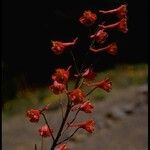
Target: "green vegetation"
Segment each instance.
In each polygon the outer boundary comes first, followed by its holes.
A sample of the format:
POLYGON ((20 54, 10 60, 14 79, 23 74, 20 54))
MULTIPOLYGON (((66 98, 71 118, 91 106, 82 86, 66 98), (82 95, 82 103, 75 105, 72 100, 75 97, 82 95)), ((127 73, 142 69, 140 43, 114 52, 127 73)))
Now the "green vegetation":
POLYGON ((146 64, 139 64, 133 65, 125 64, 121 64, 123 65, 119 65, 114 68, 110 70, 105 71, 101 73, 99 73, 96 79, 102 79, 106 77, 109 77, 113 82, 113 87, 125 88, 125 87, 133 85, 137 85, 145 83, 147 83, 148 77, 148 65, 146 64))
MULTIPOLYGON (((64 94, 59 95, 55 95, 51 92, 49 91, 48 87, 44 87, 46 88, 40 88, 33 90, 20 91, 16 96, 16 98, 5 103, 2 110, 2 117, 6 118, 19 112, 24 112, 28 109, 33 108, 39 108, 48 104, 50 104, 50 108, 55 110, 58 106, 60 100, 64 101, 65 97, 64 94)), ((119 65, 114 68, 110 70, 107 70, 98 74, 95 80, 100 80, 105 78, 108 77, 113 81, 113 88, 125 88, 129 86, 138 85, 145 83, 147 83, 148 77, 148 65, 146 64, 140 64, 132 65, 122 64, 124 65, 119 65)), ((96 100, 103 100, 107 94, 105 91, 101 91, 97 90, 89 97, 93 97, 96 100)), ((71 81, 70 83, 70 87, 74 86, 72 81, 71 81)))

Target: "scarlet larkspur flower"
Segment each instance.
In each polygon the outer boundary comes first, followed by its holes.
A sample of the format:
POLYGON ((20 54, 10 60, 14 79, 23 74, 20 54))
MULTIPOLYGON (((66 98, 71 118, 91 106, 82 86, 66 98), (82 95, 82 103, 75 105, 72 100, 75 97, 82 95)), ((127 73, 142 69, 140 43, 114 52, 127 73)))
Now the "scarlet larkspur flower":
POLYGON ((95 78, 96 74, 93 70, 92 68, 88 68, 84 70, 83 73, 79 74, 81 75, 76 74, 73 76, 77 77, 82 76, 84 79, 89 80, 93 80, 95 78))
POLYGON ((116 55, 117 53, 118 48, 116 43, 114 41, 113 44, 112 42, 106 50, 109 54, 116 55))
POLYGON ((68 42, 54 41, 50 41, 52 42, 52 46, 51 50, 57 55, 62 54, 66 48, 67 48, 76 44, 78 38, 75 38, 72 42, 68 42))
POLYGON ((92 26, 90 25, 94 24, 97 19, 97 15, 89 10, 85 11, 84 11, 83 15, 79 18, 80 23, 87 26, 92 26))
POLYGON ((83 111, 86 113, 91 113, 94 107, 92 103, 88 100, 89 101, 84 100, 82 103, 77 105, 73 106, 71 110, 74 111, 78 111, 76 110, 80 111, 78 110, 83 111))
POLYGON ((58 41, 50 41, 52 42, 52 46, 51 50, 56 54, 58 55, 63 53, 65 48, 65 47, 62 42, 58 41))
POLYGON ((119 30, 124 33, 126 33, 128 31, 127 24, 127 18, 123 18, 123 20, 122 18, 120 22, 119 22, 117 27, 118 29, 119 30))
POLYGON ((117 8, 109 10, 99 10, 99 13, 104 14, 115 14, 120 18, 124 18, 127 14, 128 10, 127 12, 127 6, 128 5, 124 4, 122 5, 117 8))
POLYGON ((85 68, 83 75, 82 73, 82 77, 88 80, 93 80, 95 78, 96 74, 93 70, 92 68, 87 68, 86 70, 85 68))
POLYGON ((65 85, 62 83, 60 83, 56 81, 55 82, 54 80, 53 85, 49 86, 49 90, 50 89, 55 93, 53 94, 57 94, 55 95, 62 93, 65 89, 65 85))
POLYGON ((94 107, 90 101, 86 101, 82 104, 81 105, 79 109, 80 109, 80 110, 85 112, 86 113, 91 113, 94 107))
POLYGON ((67 70, 60 68, 55 70, 57 71, 52 75, 52 80, 56 81, 60 83, 64 83, 64 84, 68 81, 69 75, 70 74, 69 71, 71 67, 70 65, 67 70))
POLYGON ((82 128, 86 130, 87 132, 92 133, 93 133, 95 124, 96 123, 92 120, 87 120, 87 121, 80 123, 75 123, 70 125, 69 127, 73 127, 82 128))
POLYGON ((108 46, 96 49, 97 48, 90 47, 89 50, 95 53, 105 51, 110 54, 114 55, 118 54, 117 53, 118 48, 116 42, 114 42, 108 45, 108 46))
POLYGON ((39 130, 39 132, 40 136, 44 137, 48 137, 51 136, 52 132, 53 134, 53 129, 51 128, 49 129, 47 125, 43 125, 39 130))
POLYGON ((55 149, 58 150, 70 150, 67 146, 66 144, 62 144, 60 145, 55 149))
POLYGON ((83 102, 85 97, 86 96, 84 92, 83 92, 78 88, 76 89, 75 89, 69 92, 69 97, 72 102, 76 105, 77 104, 79 104, 83 102))
POLYGON ((49 103, 48 105, 41 109, 34 109, 28 110, 26 113, 27 118, 28 117, 30 122, 38 122, 40 118, 40 116, 43 112, 48 110, 49 106, 49 103))
POLYGON ((109 78, 102 80, 95 83, 84 83, 88 86, 91 87, 95 87, 100 88, 106 91, 106 92, 110 92, 112 89, 112 83, 109 78))
POLYGON ((26 115, 29 119, 30 122, 38 122, 40 118, 41 112, 40 110, 36 109, 30 109, 32 110, 28 110, 26 115))
POLYGON ((126 17, 128 10, 127 9, 127 5, 125 4, 123 5, 121 5, 118 9, 118 11, 116 11, 117 15, 119 18, 123 18, 126 17))
POLYGON ((102 29, 103 30, 100 30, 93 35, 90 36, 90 38, 94 38, 96 42, 100 43, 104 43, 106 40, 108 36, 108 33, 106 32, 102 29))
POLYGON ((104 30, 116 28, 120 31, 124 33, 127 33, 128 30, 127 25, 127 17, 124 17, 124 18, 117 22, 109 25, 99 25, 100 30, 101 29, 105 29, 104 30))
POLYGON ((100 82, 97 86, 100 88, 101 88, 106 91, 109 92, 112 90, 112 81, 111 83, 110 79, 105 79, 101 81, 100 82))

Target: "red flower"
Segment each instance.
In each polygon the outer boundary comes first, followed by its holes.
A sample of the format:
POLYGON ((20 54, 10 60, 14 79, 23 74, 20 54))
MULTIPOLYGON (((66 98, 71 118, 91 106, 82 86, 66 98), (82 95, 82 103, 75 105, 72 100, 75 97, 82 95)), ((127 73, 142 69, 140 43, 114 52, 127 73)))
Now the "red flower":
POLYGON ((90 103, 92 102, 89 101, 87 101, 82 104, 81 105, 79 109, 82 111, 84 111, 86 113, 91 113, 93 108, 95 107, 90 103))
POLYGON ((87 120, 87 121, 80 123, 75 124, 71 124, 70 127, 76 127, 85 129, 87 132, 92 133, 94 130, 95 122, 92 120, 87 120))
POLYGON ((65 47, 62 42, 58 41, 52 41, 52 46, 51 50, 56 54, 58 55, 63 53, 65 48, 65 47))
POLYGON ((51 128, 49 129, 47 125, 42 126, 39 130, 39 132, 40 136, 44 137, 48 137, 51 136, 52 132, 53 134, 53 129, 51 128))
POLYGON ((104 14, 115 14, 120 18, 124 18, 127 14, 128 10, 127 12, 127 5, 126 4, 122 5, 115 9, 109 10, 104 11, 106 10, 99 10, 99 13, 104 14))
POLYGON ((116 11, 117 15, 119 18, 123 18, 126 17, 128 10, 127 9, 127 5, 125 4, 123 5, 121 5, 118 9, 118 11, 116 11))
POLYGON ((82 77, 88 80, 91 80, 95 78, 96 74, 97 73, 93 72, 94 71, 90 68, 89 68, 87 69, 86 69, 84 73, 83 72, 82 77))
POLYGON ((110 92, 112 89, 112 83, 109 78, 107 79, 105 79, 101 81, 94 83, 92 83, 88 84, 90 83, 85 83, 87 86, 92 87, 92 86, 103 89, 104 90, 107 92, 110 92))
POLYGON ((117 22, 113 24, 107 25, 99 25, 100 28, 105 30, 110 29, 116 28, 120 31, 124 33, 126 33, 128 31, 127 24, 127 17, 124 17, 124 18, 117 22))
POLYGON ((97 49, 90 47, 90 49, 89 50, 95 53, 105 51, 110 54, 115 55, 117 54, 117 49, 118 51, 117 44, 114 42, 105 47, 97 49))
POLYGON ((55 93, 53 94, 58 94, 62 93, 65 89, 65 85, 56 81, 54 81, 53 85, 49 86, 49 88, 55 93))
POLYGON ((94 38, 96 42, 97 41, 99 43, 104 43, 106 40, 108 36, 108 33, 106 32, 102 29, 103 30, 99 30, 96 34, 90 36, 90 38, 94 38))
POLYGON ((52 75, 52 79, 55 81, 59 82, 60 83, 64 83, 64 84, 68 81, 69 75, 69 70, 71 67, 70 65, 69 68, 67 70, 59 68, 60 69, 56 69, 56 72, 52 75))
POLYGON ((93 13, 89 10, 86 11, 85 10, 82 16, 81 16, 79 20, 81 24, 88 26, 90 26, 95 23, 95 22, 97 19, 97 15, 94 13, 93 13))
POLYGON ((69 150, 69 149, 66 144, 62 144, 60 145, 55 149, 58 150, 69 150))
POLYGON ((40 118, 41 113, 44 111, 48 110, 49 105, 45 106, 44 108, 40 109, 32 109, 27 111, 26 116, 28 117, 30 122, 38 122, 40 118))
POLYGON ((78 38, 76 38, 71 42, 66 42, 66 43, 59 41, 50 41, 52 42, 52 46, 51 50, 57 55, 62 54, 66 48, 67 48, 76 44, 78 38))
POLYGON ((120 22, 119 22, 117 27, 118 29, 119 30, 124 33, 126 33, 128 31, 127 24, 127 18, 123 18, 123 20, 122 18, 120 22))
POLYGON ((76 105, 77 104, 79 104, 83 102, 85 97, 85 93, 83 93, 80 89, 76 88, 78 89, 75 89, 70 92, 69 93, 69 97, 72 102, 76 105))
POLYGON ((26 114, 29 119, 30 122, 38 122, 40 118, 41 111, 37 109, 32 109, 26 112, 28 113, 26 114))
POLYGON ((117 53, 118 47, 117 49, 117 45, 114 41, 113 44, 112 42, 106 50, 109 54, 116 55, 117 53))
POLYGON ((94 73, 92 68, 88 68, 86 69, 85 69, 83 73, 79 75, 80 74, 76 74, 73 76, 77 77, 81 76, 87 80, 93 80, 95 78, 96 74, 95 71, 94 73))
POLYGON ((109 92, 112 90, 112 83, 109 79, 105 79, 105 80, 100 81, 98 85, 99 88, 101 88, 106 91, 109 92))

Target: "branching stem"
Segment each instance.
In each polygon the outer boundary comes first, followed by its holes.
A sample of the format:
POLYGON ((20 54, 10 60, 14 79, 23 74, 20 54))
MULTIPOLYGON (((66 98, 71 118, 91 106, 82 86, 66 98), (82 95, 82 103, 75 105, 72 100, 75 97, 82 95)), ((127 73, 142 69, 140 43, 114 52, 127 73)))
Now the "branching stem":
POLYGON ((74 136, 74 135, 79 129, 78 127, 70 136, 58 143, 56 144, 58 145, 68 140, 73 136, 74 136))

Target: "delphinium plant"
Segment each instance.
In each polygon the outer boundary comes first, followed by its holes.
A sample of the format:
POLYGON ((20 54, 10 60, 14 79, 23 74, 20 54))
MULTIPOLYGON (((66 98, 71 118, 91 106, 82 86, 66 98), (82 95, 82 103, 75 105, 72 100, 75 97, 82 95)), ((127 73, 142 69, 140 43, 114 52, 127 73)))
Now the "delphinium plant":
MULTIPOLYGON (((42 116, 45 120, 45 124, 38 130, 39 134, 42 138, 41 150, 43 150, 43 139, 49 137, 51 141, 52 145, 49 149, 52 150, 69 150, 69 149, 66 143, 76 134, 79 129, 82 129, 89 133, 93 133, 95 126, 95 121, 92 119, 84 120, 81 122, 77 122, 78 115, 81 115, 81 111, 88 114, 93 112, 94 106, 90 100, 89 95, 96 89, 101 89, 109 93, 112 89, 112 81, 108 78, 95 82, 93 80, 97 74, 93 70, 92 64, 83 69, 83 63, 80 68, 77 66, 76 59, 71 49, 77 45, 79 41, 78 37, 73 40, 68 42, 56 41, 52 40, 51 42, 52 46, 51 49, 56 55, 60 55, 66 51, 70 53, 72 57, 76 71, 74 75, 74 86, 71 90, 69 86, 68 87, 69 82, 68 81, 71 75, 71 72, 72 66, 68 64, 68 68, 57 68, 51 77, 52 83, 48 88, 56 95, 62 94, 62 93, 66 94, 67 99, 67 103, 64 108, 60 103, 60 106, 64 112, 62 112, 62 117, 60 120, 60 126, 57 131, 51 126, 46 117, 45 112, 49 109, 48 105, 41 109, 32 109, 27 111, 26 115, 31 123, 37 123, 42 116), (71 127, 74 131, 67 137, 63 138, 63 134, 71 127), (69 116, 72 111, 74 112, 74 116, 70 121, 68 116, 69 116), (91 89, 88 92, 84 91, 82 87, 87 87, 91 89)), ((117 43, 113 41, 105 46, 102 46, 105 42, 109 36, 109 30, 116 29, 124 33, 128 32, 127 25, 127 5, 123 4, 117 8, 110 10, 99 10, 95 11, 88 10, 84 11, 82 15, 80 16, 79 21, 83 26, 89 27, 95 24, 99 16, 104 15, 113 15, 117 16, 118 20, 117 22, 110 24, 106 24, 103 22, 97 25, 96 32, 89 36, 91 42, 87 51, 96 54, 103 52, 109 53, 111 55, 116 55, 118 50, 117 43)), ((37 150, 37 146, 35 144, 35 150, 37 150)))

